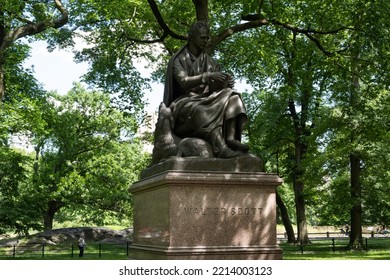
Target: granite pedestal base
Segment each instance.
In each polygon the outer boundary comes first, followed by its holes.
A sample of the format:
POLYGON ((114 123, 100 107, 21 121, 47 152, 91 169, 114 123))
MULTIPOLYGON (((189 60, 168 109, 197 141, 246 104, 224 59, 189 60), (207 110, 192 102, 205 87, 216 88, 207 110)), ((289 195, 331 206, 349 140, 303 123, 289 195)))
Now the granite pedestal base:
POLYGON ((134 205, 133 243, 129 251, 132 259, 229 259, 282 259, 282 250, 277 246, 276 233, 276 203, 275 194, 276 188, 283 181, 275 175, 262 172, 221 171, 171 170, 166 170, 155 175, 144 178, 130 187, 130 191, 133 195, 134 205))

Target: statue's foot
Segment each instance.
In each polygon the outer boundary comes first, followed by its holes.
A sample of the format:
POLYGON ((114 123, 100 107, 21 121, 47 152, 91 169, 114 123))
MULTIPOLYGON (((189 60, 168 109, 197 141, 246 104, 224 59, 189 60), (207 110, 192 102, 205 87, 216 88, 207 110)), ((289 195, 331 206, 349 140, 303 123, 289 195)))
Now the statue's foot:
POLYGON ((218 158, 223 158, 227 159, 228 158, 232 158, 237 157, 243 155, 238 151, 234 151, 231 149, 227 147, 224 147, 221 151, 218 156, 218 158))
POLYGON ((246 144, 244 144, 237 140, 226 140, 227 145, 232 149, 241 151, 246 152, 249 150, 249 146, 246 144))

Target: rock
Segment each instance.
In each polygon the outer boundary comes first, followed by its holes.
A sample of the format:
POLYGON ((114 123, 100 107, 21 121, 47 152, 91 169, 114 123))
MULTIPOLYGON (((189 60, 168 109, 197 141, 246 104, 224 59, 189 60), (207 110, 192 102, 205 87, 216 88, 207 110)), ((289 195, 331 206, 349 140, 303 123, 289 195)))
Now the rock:
POLYGON ((115 240, 116 242, 130 240, 132 235, 132 229, 114 230, 108 228, 102 227, 80 227, 76 228, 65 228, 45 231, 31 236, 27 243, 37 243, 55 245, 67 241, 77 241, 81 234, 84 234, 84 236, 87 241, 94 242, 111 240, 115 240))

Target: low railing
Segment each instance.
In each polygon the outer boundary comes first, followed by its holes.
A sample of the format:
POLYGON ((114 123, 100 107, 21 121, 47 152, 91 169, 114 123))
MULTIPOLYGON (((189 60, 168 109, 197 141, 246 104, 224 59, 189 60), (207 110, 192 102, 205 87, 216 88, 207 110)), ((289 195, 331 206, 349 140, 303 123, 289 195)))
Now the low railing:
MULTIPOLYGON (((309 238, 333 238, 344 237, 348 237, 348 234, 346 234, 340 231, 335 232, 335 231, 332 232, 328 231, 326 232, 316 232, 308 233, 309 238)), ((373 238, 378 237, 390 237, 390 234, 386 233, 378 233, 373 231, 367 232, 367 231, 362 233, 363 238, 364 237, 369 237, 373 238)), ((277 238, 280 239, 286 239, 287 237, 287 233, 277 233, 277 238)), ((294 237, 297 237, 296 233, 294 237)))
MULTIPOLYGON (((346 251, 350 250, 349 245, 349 238, 332 238, 327 238, 311 239, 309 243, 307 244, 298 243, 294 245, 292 244, 288 244, 285 242, 281 242, 278 244, 282 247, 284 252, 297 253, 312 252, 316 253, 323 252, 339 252, 346 251)), ((362 239, 359 243, 361 247, 360 249, 367 251, 372 250, 379 250, 390 251, 390 238, 375 238, 367 237, 362 239)))
MULTIPOLYGON (((79 254, 79 250, 77 244, 55 245, 32 243, 20 244, 16 243, 11 245, 4 245, 0 246, 0 259, 16 259, 20 258, 25 259, 41 259, 45 258, 56 259, 67 259, 78 258, 79 254)), ((117 243, 119 242, 111 243, 106 242, 102 243, 88 243, 84 251, 84 257, 90 259, 114 259, 121 258, 126 259, 129 254, 129 247, 131 244, 130 240, 129 242, 117 243)))

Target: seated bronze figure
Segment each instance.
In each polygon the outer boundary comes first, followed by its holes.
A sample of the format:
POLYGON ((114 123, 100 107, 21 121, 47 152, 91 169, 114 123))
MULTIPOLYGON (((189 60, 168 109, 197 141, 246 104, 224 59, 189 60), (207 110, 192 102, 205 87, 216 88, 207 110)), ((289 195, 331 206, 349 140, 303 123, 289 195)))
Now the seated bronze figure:
MULTIPOLYGON (((172 133, 171 141, 178 147, 181 139, 187 138, 200 139, 210 145, 213 156, 208 152, 203 154, 220 158, 232 158, 247 153, 249 147, 241 142, 241 135, 247 120, 246 110, 240 95, 233 90, 234 82, 230 75, 221 71, 217 63, 209 56, 205 50, 209 40, 209 26, 203 22, 196 22, 190 29, 188 35, 188 43, 177 52, 170 60, 167 69, 163 103, 160 107, 166 118, 167 112, 171 114, 170 118, 172 133)), ((172 143, 161 143, 161 135, 167 132, 158 131, 157 126, 155 134, 160 136, 155 138, 155 153, 164 146, 170 146, 172 154, 172 143), (160 138, 160 143, 156 143, 157 138, 160 138)), ((202 156, 202 150, 194 154, 188 154, 183 156, 202 156)), ((155 163, 168 155, 158 156, 153 159, 155 163)), ((205 149, 203 142, 198 149, 205 149)), ((199 144, 198 140, 194 141, 199 144)))

